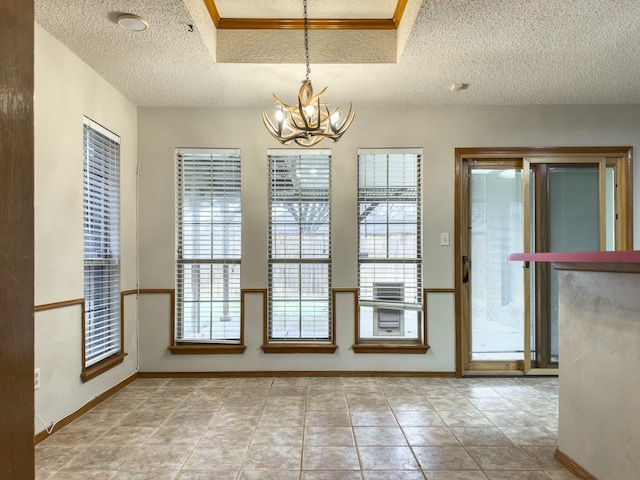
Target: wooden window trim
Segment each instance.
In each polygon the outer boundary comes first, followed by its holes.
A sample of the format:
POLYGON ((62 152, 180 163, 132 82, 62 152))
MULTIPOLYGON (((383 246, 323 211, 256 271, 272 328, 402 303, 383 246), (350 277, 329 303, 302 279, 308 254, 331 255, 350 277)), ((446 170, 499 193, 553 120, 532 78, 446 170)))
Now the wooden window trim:
POLYGON ((292 354, 302 354, 306 353, 317 354, 334 354, 338 347, 336 344, 311 344, 296 343, 287 344, 289 343, 276 344, 272 343, 270 344, 263 344, 261 347, 264 353, 269 354, 279 353, 292 354))
MULTIPOLYGON (((83 383, 95 377, 121 363, 126 355, 124 351, 124 323, 121 290, 118 300, 120 301, 119 318, 107 321, 109 325, 119 323, 118 350, 108 348, 111 355, 87 366, 87 313, 86 309, 87 299, 87 266, 105 266, 109 272, 107 275, 109 286, 115 277, 117 284, 117 290, 121 289, 121 252, 112 250, 119 240, 121 233, 121 177, 120 136, 86 116, 83 119, 83 147, 100 152, 94 156, 86 153, 83 156, 83 192, 85 196, 109 191, 108 198, 101 198, 101 203, 108 210, 104 213, 103 228, 108 225, 108 234, 104 228, 100 230, 101 241, 109 245, 109 254, 102 252, 97 259, 87 259, 87 231, 96 234, 92 221, 87 225, 87 199, 83 199, 83 217, 85 224, 83 231, 83 268, 84 298, 81 305, 82 314, 82 370, 80 376, 83 383), (89 174, 97 167, 103 170, 102 182, 98 187, 89 174), (103 139, 96 140, 96 136, 103 137, 118 147, 113 155, 107 153, 110 149, 103 148, 103 139), (117 211, 114 215, 111 210, 115 206, 117 211), (116 191, 114 196, 112 191, 114 187, 116 191), (115 265, 116 271, 112 271, 115 265)), ((109 317, 113 313, 111 301, 118 294, 108 294, 109 317)), ((89 355, 96 355, 92 351, 89 355)))
POLYGON ((358 344, 354 344, 352 348, 355 353, 395 354, 424 354, 431 348, 427 345, 421 344, 408 344, 404 345, 399 343, 395 344, 383 343, 378 344, 370 343, 362 343, 358 344))
POLYGON ((179 345, 170 345, 168 348, 172 354, 186 355, 219 354, 243 354, 246 349, 246 345, 241 345, 235 344, 231 345, 211 344, 181 344, 179 345))
MULTIPOLYGON (((420 323, 421 328, 420 337, 416 339, 399 339, 395 340, 385 339, 378 340, 374 339, 362 339, 359 332, 360 322, 359 293, 358 288, 347 290, 353 293, 354 297, 354 343, 351 349, 356 353, 388 353, 395 354, 399 353, 414 354, 425 354, 430 348, 427 341, 427 313, 426 309, 427 303, 427 289, 422 288, 422 317, 420 323)), ((422 187, 422 165, 420 165, 418 178, 420 185, 419 192, 422 187)), ((418 266, 422 268, 423 257, 421 252, 420 254, 418 266)), ((421 220, 421 212, 418 221, 419 232, 423 226, 421 220)), ((423 153, 421 149, 417 155, 420 161, 422 161, 423 153)), ((418 212, 422 210, 422 199, 420 194, 420 202, 418 212)), ((428 291, 436 291, 441 289, 431 289, 428 291)), ((385 154, 389 155, 390 150, 385 154)))
MULTIPOLYGON (((317 157, 327 161, 326 167, 319 162, 312 168, 324 171, 324 167, 328 176, 328 183, 326 187, 326 204, 329 210, 329 220, 327 224, 329 231, 329 238, 328 245, 329 253, 327 257, 317 258, 305 257, 301 254, 281 259, 272 256, 274 243, 272 232, 274 223, 272 213, 269 213, 269 238, 268 253, 269 275, 268 286, 271 290, 265 289, 265 304, 262 351, 266 353, 334 353, 337 348, 336 341, 336 333, 335 310, 333 290, 328 300, 331 316, 328 320, 328 338, 314 339, 309 339, 297 337, 290 340, 279 338, 269 338, 270 322, 274 319, 269 317, 269 303, 273 308, 273 281, 272 266, 278 264, 286 265, 290 260, 292 264, 323 265, 327 266, 328 278, 327 286, 331 289, 332 259, 332 224, 331 220, 332 202, 332 174, 331 163, 332 153, 330 149, 321 148, 308 150, 300 149, 287 151, 280 149, 269 149, 267 153, 269 184, 278 176, 274 174, 274 166, 280 157, 300 158, 307 156, 317 157)), ((269 188, 269 210, 275 201, 273 187, 269 188)), ((300 298, 303 299, 303 293, 299 292, 300 298)), ((281 188, 277 188, 276 192, 280 192, 281 188)))
POLYGON ((230 309, 235 310, 241 302, 241 296, 230 292, 241 287, 241 236, 217 232, 222 226, 232 232, 241 227, 242 212, 241 205, 241 153, 239 148, 175 148, 176 239, 175 278, 176 286, 172 304, 172 323, 169 349, 172 353, 185 354, 214 353, 243 353, 226 347, 243 345, 243 319, 239 320, 239 335, 235 336, 235 321, 239 319, 230 309), (202 333, 199 317, 197 332, 189 333, 188 306, 206 302, 213 313, 215 303, 223 307, 232 326, 229 332, 223 327, 222 332, 214 333, 214 322, 212 318, 208 323, 209 333, 199 338, 202 333), (204 294, 206 275, 196 278, 194 272, 195 268, 210 271, 210 275, 216 275, 216 268, 223 268, 227 273, 222 275, 227 278, 218 285, 226 292, 204 294), (211 209, 210 202, 221 201, 231 214, 219 216, 211 209), (216 234, 225 236, 222 249, 214 247, 216 234), (207 215, 207 226, 200 230, 200 221, 194 220, 203 214, 207 215), (205 244, 211 247, 210 251, 199 251, 197 247, 205 244), (191 271, 191 282, 197 281, 199 286, 187 286, 191 271), (237 270, 238 274, 230 274, 229 269, 237 270), (206 191, 202 197, 204 186, 206 191))
POLYGON ((170 308, 171 312, 170 316, 171 330, 170 345, 167 347, 171 354, 184 355, 203 355, 236 354, 243 354, 247 348, 244 342, 245 308, 245 295, 248 293, 260 293, 264 292, 263 316, 266 316, 266 290, 258 289, 241 289, 240 343, 236 344, 189 343, 176 343, 175 336, 175 289, 142 289, 140 293, 166 293, 170 294, 171 302, 170 308))
POLYGON ((361 341, 359 333, 359 307, 357 289, 354 289, 354 295, 355 341, 352 348, 355 353, 410 354, 424 354, 428 351, 430 347, 427 342, 427 330, 426 295, 423 288, 423 308, 422 321, 423 341, 415 342, 400 341, 394 342, 384 341, 378 342, 370 341, 361 341))
POLYGON ((249 293, 261 293, 263 296, 263 343, 261 346, 262 351, 267 354, 295 354, 304 353, 327 354, 331 354, 335 353, 338 347, 335 341, 336 318, 335 299, 337 291, 341 291, 346 289, 332 289, 332 324, 331 328, 334 333, 332 342, 324 344, 320 343, 268 343, 268 316, 267 293, 267 289, 253 289, 245 291, 249 293))
POLYGON ((358 293, 358 289, 342 289, 339 291, 349 292, 353 293, 354 298, 355 342, 351 347, 355 353, 395 354, 426 354, 430 347, 428 343, 427 327, 428 323, 428 293, 455 293, 455 289, 449 288, 423 288, 422 322, 423 340, 420 342, 403 343, 399 341, 395 343, 385 342, 359 342, 359 316, 358 293))
POLYGON ((124 322, 123 291, 120 294, 120 316, 119 320, 120 326, 120 350, 113 355, 89 367, 86 366, 85 353, 85 314, 86 316, 84 299, 82 302, 82 370, 80 377, 82 382, 84 383, 96 377, 122 363, 127 353, 124 352, 124 322))
POLYGON ((96 377, 122 363, 127 355, 127 353, 121 351, 121 352, 114 355, 95 364, 88 368, 84 368, 81 374, 81 379, 83 383, 84 383, 96 377))

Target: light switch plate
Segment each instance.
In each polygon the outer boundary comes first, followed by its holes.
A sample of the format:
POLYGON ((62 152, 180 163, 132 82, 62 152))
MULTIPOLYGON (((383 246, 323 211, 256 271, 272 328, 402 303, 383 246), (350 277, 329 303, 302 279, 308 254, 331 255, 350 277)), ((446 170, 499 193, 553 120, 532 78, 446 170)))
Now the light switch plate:
POLYGON ((450 245, 450 241, 449 232, 442 232, 440 235, 440 245, 443 246, 448 246, 450 245))

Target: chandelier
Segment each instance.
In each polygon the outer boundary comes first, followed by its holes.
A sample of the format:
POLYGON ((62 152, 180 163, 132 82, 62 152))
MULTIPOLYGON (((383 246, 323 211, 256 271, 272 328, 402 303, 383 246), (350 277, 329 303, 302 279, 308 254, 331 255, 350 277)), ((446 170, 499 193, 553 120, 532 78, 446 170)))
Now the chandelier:
POLYGON ((274 94, 273 95, 278 105, 275 115, 275 123, 263 111, 263 121, 270 134, 282 144, 290 144, 292 141, 301 146, 306 147, 314 146, 325 138, 328 138, 334 142, 338 141, 354 120, 355 113, 350 102, 348 111, 345 117, 341 118, 342 111, 338 108, 331 114, 327 104, 321 102, 320 97, 326 91, 326 87, 315 96, 310 78, 310 70, 308 36, 307 0, 303 0, 304 14, 304 42, 306 61, 306 79, 302 81, 302 85, 299 91, 297 105, 288 105, 284 103, 274 94))

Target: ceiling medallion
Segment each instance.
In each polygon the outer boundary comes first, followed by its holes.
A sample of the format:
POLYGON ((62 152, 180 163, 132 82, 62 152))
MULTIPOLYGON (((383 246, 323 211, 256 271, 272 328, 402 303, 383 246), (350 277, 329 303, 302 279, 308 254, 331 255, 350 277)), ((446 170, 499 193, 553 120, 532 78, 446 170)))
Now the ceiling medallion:
POLYGON ((304 41, 306 60, 306 79, 302 81, 302 85, 299 91, 297 105, 288 105, 280 101, 277 96, 273 94, 278 106, 275 116, 275 123, 263 111, 263 121, 270 134, 282 144, 290 144, 292 141, 301 146, 306 147, 314 146, 326 137, 335 142, 339 140, 344 132, 350 127, 355 117, 355 113, 350 102, 348 111, 345 117, 341 120, 341 112, 338 107, 332 114, 327 104, 321 102, 320 97, 326 91, 326 87, 318 94, 314 95, 310 78, 308 35, 307 0, 303 0, 304 12, 304 41))

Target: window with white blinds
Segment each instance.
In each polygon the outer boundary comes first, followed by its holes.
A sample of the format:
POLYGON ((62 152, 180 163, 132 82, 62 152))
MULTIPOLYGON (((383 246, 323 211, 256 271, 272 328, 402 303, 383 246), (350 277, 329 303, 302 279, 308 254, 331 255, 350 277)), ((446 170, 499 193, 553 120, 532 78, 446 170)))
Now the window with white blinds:
POLYGON ((85 310, 83 370, 121 352, 120 283, 120 143, 119 137, 85 117, 83 139, 83 207, 84 229, 84 288, 85 310))
POLYGON ((359 341, 365 342, 374 341, 422 341, 421 220, 421 151, 413 149, 373 150, 360 149, 358 153, 358 259, 359 293, 359 341))
POLYGON ((330 343, 333 337, 331 317, 331 258, 330 163, 331 155, 330 150, 303 149, 268 150, 269 176, 269 249, 268 343, 330 343))
POLYGON ((217 344, 239 344, 241 340, 241 289, 240 280, 241 258, 241 161, 239 149, 184 149, 176 150, 176 264, 177 304, 175 338, 176 344, 202 343, 217 344))

